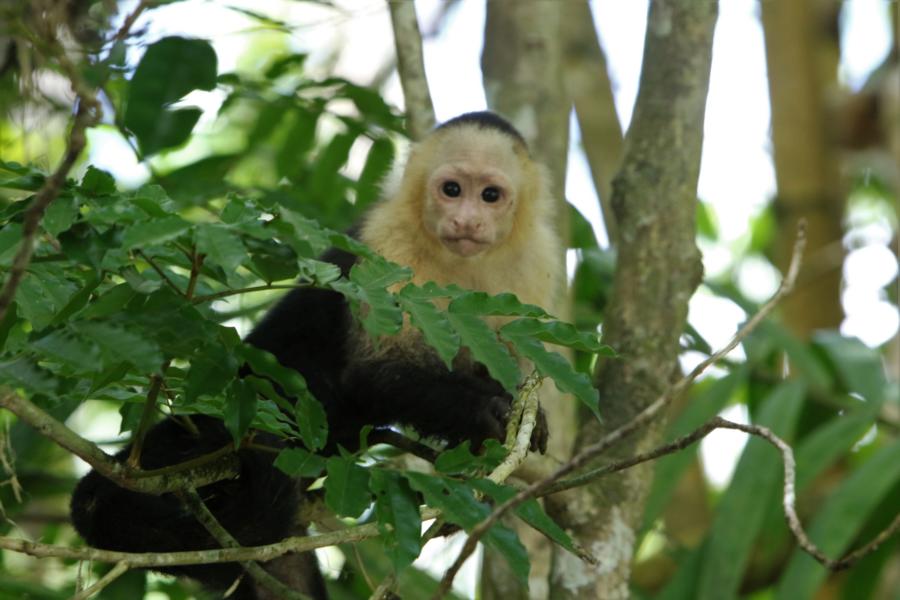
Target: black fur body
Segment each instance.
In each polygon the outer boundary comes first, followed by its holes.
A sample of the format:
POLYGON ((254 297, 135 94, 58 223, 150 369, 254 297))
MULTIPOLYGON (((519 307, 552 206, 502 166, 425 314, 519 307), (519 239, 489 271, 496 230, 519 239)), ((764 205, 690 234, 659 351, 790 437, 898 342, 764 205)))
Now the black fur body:
MULTIPOLYGON (((477 449, 487 437, 503 439, 511 396, 463 351, 450 370, 413 330, 405 329, 397 342, 380 346, 366 339, 341 293, 327 290, 297 287, 273 307, 244 341, 273 354, 282 365, 298 370, 327 413, 329 436, 324 453, 334 453, 339 445, 354 450, 359 444, 359 430, 365 425, 383 427, 393 424, 409 425, 425 436, 440 438, 453 445, 468 439, 477 449)), ((73 524, 91 547, 134 552, 161 552, 208 549, 220 547, 173 493, 156 496, 127 491, 92 471, 76 487, 71 504, 73 524)), ((239 477, 209 485, 197 490, 213 514, 241 545, 271 544, 291 535, 303 534, 294 517, 302 496, 297 483, 273 467, 274 453, 244 449, 239 452, 241 468, 239 477)), ((528 207, 532 226, 516 251, 508 253, 511 263, 485 263, 494 266, 473 268, 479 275, 508 282, 510 290, 535 303, 554 288, 550 258, 558 253, 550 217, 541 208, 528 207), (540 284, 521 287, 519 271, 540 284)), ((192 433, 176 419, 166 419, 148 431, 140 461, 145 470, 176 464, 219 449, 233 441, 220 420, 196 415, 192 419, 199 433, 192 433)), ((433 140, 458 132, 477 132, 471 144, 478 147, 480 130, 490 137, 500 133, 507 143, 499 151, 528 167, 526 143, 512 125, 491 112, 466 113, 439 126, 433 140)), ((265 591, 259 591, 238 563, 186 566, 159 570, 195 578, 213 591, 225 592, 243 575, 242 581, 230 598, 241 600, 269 600, 265 591)), ((317 600, 327 598, 312 552, 298 556, 288 556, 264 565, 277 576, 317 600)), ((321 258, 338 266, 346 278, 357 257, 333 248, 321 258)), ((532 440, 532 449, 546 449, 546 425, 541 412, 532 440)), ((417 246, 419 237, 427 236, 419 219, 403 224, 403 232, 417 246)), ((374 221, 374 209, 362 226, 388 223, 381 233, 397 225, 389 212, 381 212, 382 222, 374 221)), ((394 198, 413 204, 429 192, 421 187, 394 198)), ((549 207, 549 198, 536 192, 533 201, 549 207)), ((258 438, 275 445, 284 443, 261 433, 258 438)), ((422 254, 418 253, 399 263, 412 265, 422 254)), ((527 188, 544 190, 538 177, 527 188)), ((116 456, 123 462, 130 453, 130 446, 116 456)), ((431 277, 440 280, 442 266, 431 277)))
MULTIPOLYGON (((391 354, 361 360, 357 355, 355 324, 344 296, 334 291, 298 288, 286 295, 244 340, 275 355, 283 365, 298 370, 305 378, 312 393, 323 404, 328 418, 329 438, 325 453, 336 451, 337 445, 356 449, 362 425, 382 426, 397 423, 413 426, 419 433, 456 443, 469 438, 477 448, 486 437, 502 438, 510 399, 499 384, 482 372, 452 371, 426 349, 404 355, 418 357, 413 362, 391 354)), ((173 494, 154 496, 125 490, 93 471, 79 482, 71 501, 72 522, 87 543, 96 548, 134 552, 160 552, 209 549, 221 547, 173 494)), ((271 465, 275 454, 245 449, 240 451, 241 473, 237 479, 220 482, 198 489, 209 509, 242 546, 273 543, 300 531, 293 527, 300 498, 296 483, 271 465)), ((174 419, 166 419, 149 430, 140 460, 143 470, 177 464, 231 444, 231 437, 220 420, 202 416, 191 417, 200 434, 195 436, 174 419)), ((196 579, 210 589, 222 592, 230 587, 244 570, 236 562, 215 565, 183 566, 159 570, 196 579)), ((322 257, 348 273, 356 257, 343 251, 331 250, 322 257)), ((246 574, 242 583, 230 599, 254 600, 260 597, 246 574)), ((320 574, 312 574, 308 593, 318 600, 327 598, 320 574)), ((130 451, 130 445, 117 454, 117 459, 125 461, 130 451)), ((313 553, 304 556, 314 562, 313 553)))

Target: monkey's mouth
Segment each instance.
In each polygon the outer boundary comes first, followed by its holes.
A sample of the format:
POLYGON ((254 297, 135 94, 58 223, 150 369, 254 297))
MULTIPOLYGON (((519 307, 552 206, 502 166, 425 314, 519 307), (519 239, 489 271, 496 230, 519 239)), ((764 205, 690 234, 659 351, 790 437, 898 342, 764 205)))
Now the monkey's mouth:
POLYGON ((489 242, 466 236, 443 236, 441 240, 445 247, 455 254, 465 257, 475 256, 484 250, 489 246, 489 242))

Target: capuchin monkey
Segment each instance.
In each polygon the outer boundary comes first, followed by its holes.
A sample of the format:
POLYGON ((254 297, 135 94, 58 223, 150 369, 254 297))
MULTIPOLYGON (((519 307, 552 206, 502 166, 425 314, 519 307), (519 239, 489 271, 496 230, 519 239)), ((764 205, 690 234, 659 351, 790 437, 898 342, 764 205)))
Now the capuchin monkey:
MULTIPOLYGON (((464 114, 443 124, 412 149, 401 176, 386 186, 384 197, 350 233, 390 261, 413 268, 413 283, 453 284, 493 294, 512 292, 522 301, 554 310, 561 285, 558 262, 562 250, 553 223, 553 204, 544 170, 531 159, 524 139, 507 121, 489 111, 464 114)), ((455 444, 468 440, 478 450, 487 438, 503 439, 512 397, 463 349, 450 370, 407 322, 399 334, 373 345, 351 314, 344 296, 334 291, 300 288, 291 291, 267 314, 244 341, 273 354, 284 365, 300 372, 328 415, 329 437, 325 452, 335 452, 338 446, 357 448, 362 426, 407 425, 422 435, 455 444)), ((71 502, 73 525, 92 547, 133 552, 161 552, 221 547, 173 494, 154 496, 124 490, 93 471, 78 483, 71 502)), ((301 496, 296 483, 272 466, 273 453, 240 449, 241 476, 198 489, 209 509, 242 546, 272 543, 300 532, 293 520, 301 496)), ((178 463, 225 446, 232 441, 221 420, 194 415, 195 433, 169 418, 148 431, 140 467, 153 469, 178 463)), ((266 597, 236 563, 159 569, 166 572, 190 576, 219 593, 232 588, 231 599, 260 600, 266 597)), ((313 553, 307 553, 305 568, 314 573, 300 588, 317 600, 326 598, 323 581, 315 568, 313 553)), ((333 248, 321 258, 338 266, 346 277, 357 257, 333 248)), ((532 450, 546 450, 547 426, 541 413, 531 441, 532 450)), ((121 461, 129 455, 130 446, 116 456, 121 461)), ((495 317, 488 323, 497 328, 504 320, 495 317)))

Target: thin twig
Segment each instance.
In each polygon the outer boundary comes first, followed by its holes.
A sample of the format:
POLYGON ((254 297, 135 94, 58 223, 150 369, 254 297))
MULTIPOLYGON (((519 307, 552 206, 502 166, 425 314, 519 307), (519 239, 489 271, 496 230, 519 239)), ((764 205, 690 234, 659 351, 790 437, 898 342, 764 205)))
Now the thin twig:
MULTIPOLYGON (((296 553, 308 552, 320 548, 369 539, 380 535, 378 524, 370 523, 337 531, 308 536, 294 536, 273 544, 249 547, 160 553, 134 553, 104 550, 89 547, 75 548, 45 544, 0 536, 0 548, 41 558, 54 557, 77 560, 88 560, 116 563, 126 561, 132 568, 150 568, 230 562, 257 561, 265 562, 291 552, 296 553)), ((441 511, 431 508, 421 509, 422 521, 440 517, 441 511)))
POLYGON ((306 288, 311 287, 310 284, 298 283, 296 284, 286 284, 262 285, 239 289, 227 290, 216 293, 194 297, 191 301, 194 304, 198 304, 212 301, 235 295, 261 291, 284 289, 306 288))
POLYGON ((802 525, 796 510, 796 463, 792 449, 787 443, 769 429, 758 425, 747 425, 733 422, 719 417, 715 417, 688 434, 655 449, 638 455, 588 472, 580 476, 559 482, 545 490, 541 495, 547 495, 582 485, 606 475, 682 450, 703 438, 715 429, 733 429, 762 438, 777 448, 781 454, 784 471, 783 493, 782 497, 783 509, 788 526, 801 548, 830 571, 837 571, 847 568, 876 549, 893 535, 900 531, 900 514, 897 515, 891 524, 871 541, 865 545, 839 559, 830 559, 810 540, 802 525))
POLYGON ((129 570, 132 567, 125 561, 117 563, 112 569, 91 586, 79 592, 72 596, 71 600, 86 600, 102 590, 129 570))
POLYGON ((704 424, 692 432, 677 439, 654 449, 623 460, 590 470, 582 474, 566 479, 557 482, 541 492, 540 496, 545 496, 581 486, 613 473, 618 472, 684 449, 703 438, 718 427, 714 420, 704 424))
POLYGON ((150 376, 151 381, 138 426, 133 435, 131 451, 127 460, 127 464, 134 468, 140 468, 140 460, 143 449, 143 445, 146 435, 153 423, 156 412, 157 404, 157 398, 164 382, 164 376, 169 366, 171 361, 166 360, 161 367, 161 373, 155 373, 150 376))
POLYGON ((135 253, 143 258, 157 273, 169 287, 173 289, 174 292, 180 296, 184 297, 186 296, 185 292, 180 289, 154 260, 143 252, 142 250, 138 249, 135 253))
POLYGON ((207 462, 197 464, 186 470, 158 475, 145 474, 115 459, 104 452, 95 444, 83 438, 31 402, 10 390, 0 388, 0 406, 9 410, 39 433, 85 461, 99 473, 122 487, 141 493, 158 494, 175 491, 190 485, 201 487, 237 475, 239 463, 236 455, 232 452, 216 456, 207 462))
MULTIPOLYGON (((47 179, 35 195, 31 203, 24 213, 21 241, 9 271, 9 275, 0 292, 0 323, 4 319, 30 263, 33 255, 36 235, 41 221, 48 207, 58 196, 65 184, 67 176, 86 145, 86 130, 99 122, 102 110, 94 90, 88 86, 83 78, 81 69, 66 56, 65 51, 55 36, 56 31, 49 30, 45 32, 48 39, 42 40, 50 48, 54 49, 60 66, 68 79, 76 97, 76 108, 71 130, 68 137, 66 150, 57 168, 47 179)), ((129 33, 130 29, 137 17, 147 6, 142 1, 132 14, 127 16, 115 39, 124 39, 129 33)))
POLYGON ((846 569, 861 558, 876 550, 881 544, 900 529, 900 513, 896 516, 892 524, 869 543, 839 559, 830 559, 810 540, 803 527, 796 510, 796 464, 792 450, 788 444, 766 427, 736 423, 719 418, 715 418, 716 427, 734 429, 763 438, 778 449, 781 453, 784 467, 783 508, 788 526, 800 547, 818 562, 831 571, 836 571, 846 569))
POLYGON ((395 573, 390 573, 383 579, 381 583, 373 592, 369 598, 369 600, 389 600, 394 597, 394 590, 397 584, 397 579, 395 573))
POLYGON ((145 9, 151 8, 157 3, 153 0, 141 0, 137 7, 127 16, 122 25, 113 38, 114 42, 122 41, 128 36, 135 22, 145 9))
POLYGON ((47 179, 35 195, 24 215, 22 230, 22 239, 9 271, 9 275, 0 293, 0 322, 4 319, 11 303, 31 261, 35 245, 35 240, 41 219, 52 201, 58 196, 65 184, 66 177, 84 148, 86 143, 85 130, 99 120, 99 107, 94 98, 87 100, 82 98, 77 110, 65 153, 58 167, 47 179))
POLYGON ((205 258, 205 255, 198 253, 192 249, 191 260, 191 271, 188 286, 184 296, 189 300, 192 300, 195 294, 201 268, 205 258))
POLYGON ((725 356, 734 348, 767 317, 784 296, 792 290, 798 274, 806 242, 805 224, 801 223, 798 230, 790 266, 778 290, 736 334, 727 345, 702 362, 686 376, 673 385, 655 401, 629 421, 610 432, 597 442, 585 448, 569 461, 545 478, 529 485, 510 499, 497 506, 491 514, 471 530, 467 539, 457 558, 445 574, 438 589, 432 598, 436 600, 442 598, 449 592, 452 582, 465 560, 474 552, 478 542, 500 518, 527 500, 538 496, 558 480, 575 471, 653 420, 665 408, 678 397, 710 366, 725 356))
MULTIPOLYGON (((240 544, 219 522, 205 504, 202 499, 194 488, 188 488, 178 495, 194 516, 223 548, 241 548, 240 544)), ((265 570, 256 561, 243 561, 241 565, 259 585, 265 588, 279 598, 284 598, 288 600, 311 600, 308 596, 300 592, 291 589, 265 570)))

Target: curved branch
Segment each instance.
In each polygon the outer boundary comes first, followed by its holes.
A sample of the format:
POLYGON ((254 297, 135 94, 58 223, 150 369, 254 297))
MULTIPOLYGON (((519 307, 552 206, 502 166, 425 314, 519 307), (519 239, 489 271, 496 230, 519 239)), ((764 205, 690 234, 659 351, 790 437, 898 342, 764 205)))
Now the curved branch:
POLYGON ((192 487, 201 487, 239 474, 239 460, 234 452, 215 452, 192 463, 189 468, 174 470, 170 468, 157 472, 135 469, 105 453, 95 444, 83 438, 28 400, 9 390, 0 390, 0 406, 9 410, 39 433, 85 461, 99 473, 122 487, 138 492, 156 495, 192 487))
POLYGON ((652 421, 675 399, 682 393, 710 366, 724 357, 757 326, 794 287, 805 247, 805 230, 801 225, 795 244, 790 268, 779 288, 769 301, 739 330, 727 345, 706 359, 632 419, 605 435, 597 442, 586 447, 570 460, 547 477, 531 484, 510 499, 496 507, 490 515, 470 531, 469 536, 455 561, 445 574, 435 598, 440 598, 445 595, 463 562, 474 552, 478 542, 500 518, 529 499, 536 497, 547 491, 552 484, 583 466, 652 421))

